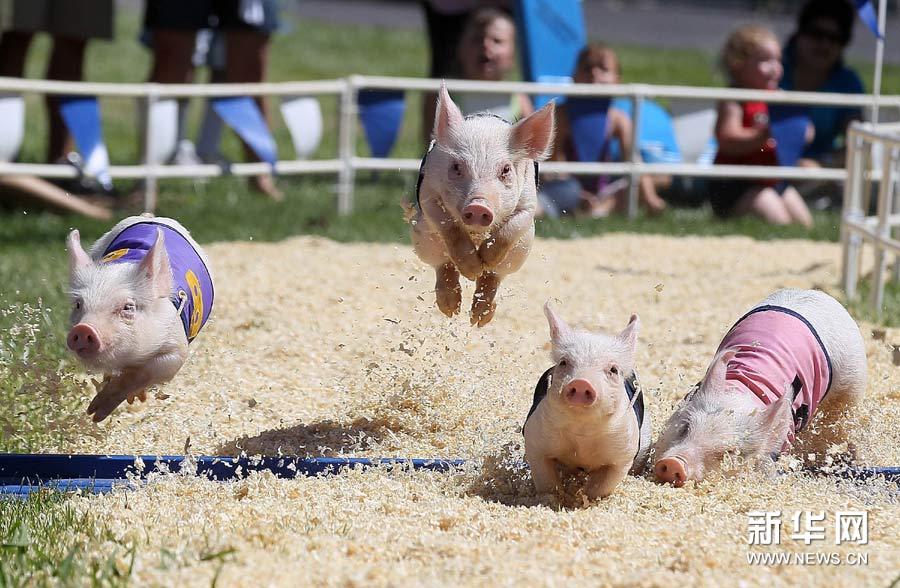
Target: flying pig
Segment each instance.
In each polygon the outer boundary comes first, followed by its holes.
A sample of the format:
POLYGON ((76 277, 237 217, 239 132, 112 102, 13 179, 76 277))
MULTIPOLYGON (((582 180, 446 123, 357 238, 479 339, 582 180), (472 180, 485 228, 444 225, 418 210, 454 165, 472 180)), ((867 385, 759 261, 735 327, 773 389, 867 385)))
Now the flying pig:
POLYGON ((206 255, 182 225, 172 219, 148 215, 125 218, 103 236, 86 253, 82 247, 78 230, 72 230, 67 239, 70 267, 71 328, 67 337, 67 346, 88 369, 106 375, 106 381, 87 409, 95 422, 103 421, 122 401, 133 402, 136 397, 145 402, 147 388, 172 379, 188 358, 189 345, 209 319, 214 299, 212 272, 206 255))
POLYGON ((464 117, 442 84, 437 106, 432 143, 421 165, 417 189, 417 205, 412 224, 412 243, 419 258, 436 270, 436 305, 447 317, 457 314, 461 307, 460 275, 476 283, 470 318, 473 325, 483 326, 492 320, 496 308, 495 297, 499 284, 507 276, 519 270, 526 260, 534 238, 534 216, 537 205, 537 162, 550 156, 554 131, 554 104, 550 103, 516 124, 510 124, 493 114, 481 113, 464 117))

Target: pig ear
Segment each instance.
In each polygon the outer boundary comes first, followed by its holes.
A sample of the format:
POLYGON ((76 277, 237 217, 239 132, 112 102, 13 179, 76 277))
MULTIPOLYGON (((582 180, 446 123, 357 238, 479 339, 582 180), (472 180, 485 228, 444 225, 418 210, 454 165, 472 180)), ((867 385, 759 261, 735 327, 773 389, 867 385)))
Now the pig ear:
POLYGON ((156 297, 170 297, 173 285, 173 280, 168 255, 165 247, 163 231, 158 228, 155 242, 139 265, 139 273, 149 281, 152 294, 156 297))
POLYGON ((549 324, 551 339, 555 345, 563 339, 568 338, 572 332, 570 327, 563 320, 552 308, 549 301, 547 301, 544 306, 544 312, 549 324))
POLYGON ((80 238, 80 234, 78 230, 74 228, 67 237, 66 246, 69 255, 70 271, 73 272, 79 268, 91 265, 93 262, 81 245, 80 238))
POLYGON ((718 353, 710 365, 702 382, 701 389, 704 393, 716 393, 724 390, 726 379, 726 371, 728 362, 733 359, 737 352, 735 349, 727 349, 718 353))
POLYGON ((769 453, 779 452, 787 439, 792 422, 792 397, 793 391, 788 384, 785 394, 777 400, 757 413, 755 424, 755 430, 756 434, 749 437, 751 444, 755 443, 755 447, 746 448, 758 453, 762 451, 769 453))
POLYGON ((624 342, 632 355, 636 352, 637 340, 640 328, 640 320, 638 314, 632 314, 628 324, 618 336, 618 338, 624 342))
POLYGON ((437 103, 433 133, 434 139, 440 144, 448 144, 452 129, 462 124, 464 119, 462 113, 452 100, 446 88, 446 84, 442 81, 437 103))
POLYGON ((514 125, 511 132, 509 149, 518 157, 539 160, 543 160, 549 157, 552 151, 555 128, 555 107, 553 102, 549 102, 542 108, 514 125))

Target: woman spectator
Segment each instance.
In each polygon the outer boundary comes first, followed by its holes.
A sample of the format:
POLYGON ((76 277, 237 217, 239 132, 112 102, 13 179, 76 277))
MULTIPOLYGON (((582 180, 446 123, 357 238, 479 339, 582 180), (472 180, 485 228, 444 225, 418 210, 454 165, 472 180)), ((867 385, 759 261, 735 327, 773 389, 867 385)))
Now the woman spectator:
MULTIPOLYGON (((488 7, 477 10, 467 20, 457 49, 458 77, 462 79, 485 81, 505 81, 515 68, 516 42, 516 28, 511 16, 502 10, 488 7)), ((490 112, 510 122, 514 122, 531 114, 534 110, 532 103, 528 96, 521 94, 510 95, 491 93, 474 93, 468 92, 463 94, 459 100, 460 109, 467 115, 479 112, 490 112)))
MULTIPOLYGON (((842 53, 850 41, 855 14, 853 6, 847 0, 809 0, 803 7, 798 18, 796 31, 789 39, 784 49, 783 60, 784 73, 780 85, 783 90, 810 91, 857 94, 865 93, 859 75, 844 65, 842 53)), ((859 108, 831 106, 813 106, 807 110, 815 129, 815 137, 805 150, 798 165, 813 166, 843 164, 842 146, 845 133, 850 121, 863 118, 859 108)))

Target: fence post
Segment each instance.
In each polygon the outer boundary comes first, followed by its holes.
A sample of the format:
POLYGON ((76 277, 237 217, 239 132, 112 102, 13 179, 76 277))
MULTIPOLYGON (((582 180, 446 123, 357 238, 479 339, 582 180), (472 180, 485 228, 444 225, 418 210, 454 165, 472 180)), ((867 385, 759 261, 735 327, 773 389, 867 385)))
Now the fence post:
POLYGON ((339 130, 339 158, 343 163, 339 174, 338 189, 338 213, 345 216, 353 211, 353 196, 355 177, 353 162, 355 155, 355 136, 357 105, 357 89, 355 76, 351 76, 346 79, 346 84, 341 94, 341 100, 339 130))
MULTIPOLYGON (((642 91, 637 91, 633 97, 633 120, 632 145, 630 154, 623 154, 633 165, 640 161, 639 136, 638 130, 641 123, 642 112, 644 97, 642 91)), ((641 177, 639 171, 635 168, 631 169, 627 208, 627 214, 628 218, 633 219, 637 217, 639 208, 639 183, 641 177)))
POLYGON ((873 241, 875 262, 873 267, 872 296, 872 304, 877 316, 881 318, 884 290, 884 275, 886 267, 885 245, 884 240, 890 236, 890 226, 888 217, 893 190, 894 174, 893 165, 897 158, 898 149, 892 146, 883 150, 882 177, 879 189, 877 208, 877 231, 873 241))
POLYGON ((845 293, 848 299, 855 299, 858 279, 858 269, 859 255, 862 239, 855 229, 848 226, 845 221, 862 219, 863 215, 861 208, 861 192, 864 179, 861 175, 866 171, 862 169, 863 154, 861 152, 863 148, 863 139, 851 129, 848 132, 846 160, 846 167, 848 174, 844 189, 844 199, 841 228, 841 236, 843 252, 843 271, 842 280, 845 293))
POLYGON ((144 212, 155 213, 158 199, 157 170, 157 162, 153 159, 154 147, 154 137, 152 121, 154 107, 158 100, 158 89, 156 84, 147 84, 148 90, 146 97, 144 124, 144 162, 146 169, 144 184, 144 212))

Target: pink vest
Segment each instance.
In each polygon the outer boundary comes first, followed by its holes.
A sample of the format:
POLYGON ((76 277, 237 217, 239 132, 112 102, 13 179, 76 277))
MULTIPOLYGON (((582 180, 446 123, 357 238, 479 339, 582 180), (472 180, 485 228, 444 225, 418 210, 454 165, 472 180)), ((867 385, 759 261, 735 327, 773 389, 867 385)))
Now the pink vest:
POLYGON ((790 384, 793 395, 793 425, 789 441, 812 419, 819 404, 831 388, 832 368, 829 356, 813 327, 800 315, 793 310, 776 306, 763 306, 752 310, 736 323, 721 342, 718 351, 735 348, 739 351, 727 365, 726 381, 754 394, 766 407, 784 395, 786 384, 790 384))

